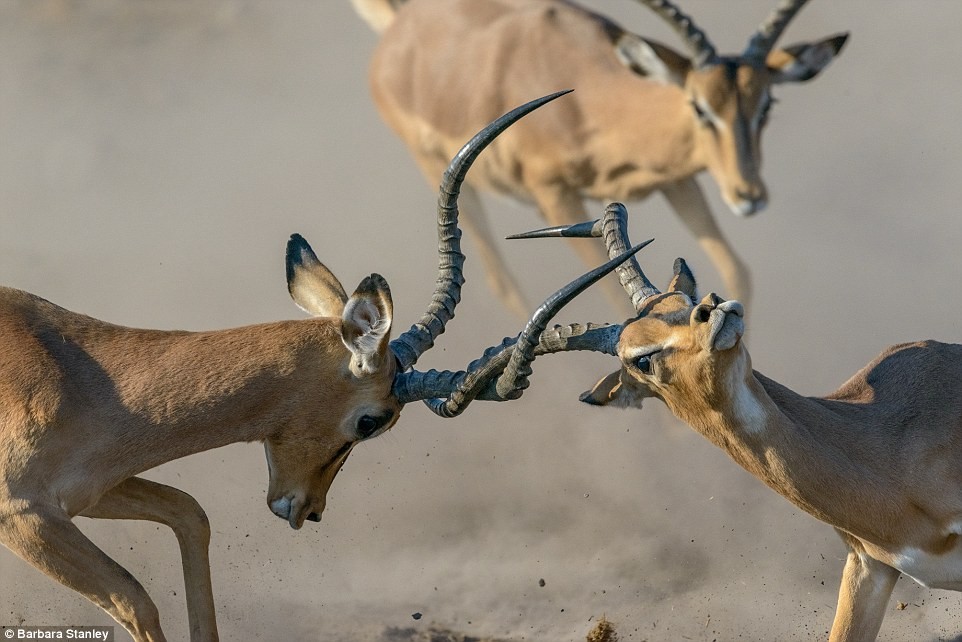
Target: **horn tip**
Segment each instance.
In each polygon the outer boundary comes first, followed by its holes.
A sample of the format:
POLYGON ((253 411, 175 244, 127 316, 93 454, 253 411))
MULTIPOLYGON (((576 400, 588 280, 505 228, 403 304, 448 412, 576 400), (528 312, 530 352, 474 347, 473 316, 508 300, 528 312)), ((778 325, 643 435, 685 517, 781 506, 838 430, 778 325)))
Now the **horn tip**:
POLYGON ((552 237, 573 237, 578 238, 597 237, 601 236, 601 228, 599 224, 601 219, 563 226, 556 226, 510 235, 505 238, 509 240, 552 237))
POLYGON ((850 37, 851 33, 847 31, 836 34, 830 39, 835 49, 835 53, 838 53, 847 42, 850 37))

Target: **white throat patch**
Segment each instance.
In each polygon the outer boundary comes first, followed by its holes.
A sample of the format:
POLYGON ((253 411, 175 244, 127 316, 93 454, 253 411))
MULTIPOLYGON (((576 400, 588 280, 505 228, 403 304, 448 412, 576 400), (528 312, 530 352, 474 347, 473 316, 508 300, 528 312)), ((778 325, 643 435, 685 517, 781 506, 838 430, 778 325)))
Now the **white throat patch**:
POLYGON ((731 396, 734 417, 748 434, 758 434, 764 431, 767 425, 767 414, 746 383, 745 363, 743 359, 732 374, 733 378, 730 383, 733 388, 731 396))
POLYGON ((747 386, 741 385, 736 390, 733 400, 735 417, 744 428, 747 433, 752 434, 757 434, 763 432, 767 426, 766 418, 766 414, 759 402, 751 393, 747 386))

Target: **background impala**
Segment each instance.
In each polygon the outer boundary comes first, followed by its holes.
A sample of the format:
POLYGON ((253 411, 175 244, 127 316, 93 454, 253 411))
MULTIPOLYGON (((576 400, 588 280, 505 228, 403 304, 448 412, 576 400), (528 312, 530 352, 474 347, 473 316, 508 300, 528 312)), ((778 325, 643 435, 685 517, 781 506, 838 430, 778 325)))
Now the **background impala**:
MULTIPOLYGON (((480 637, 551 640, 581 638, 592 614, 636 626, 651 639, 751 637, 799 642, 827 636, 845 550, 832 530, 794 509, 655 403, 641 413, 598 411, 574 400, 612 357, 571 354, 537 361, 531 390, 509 407, 472 406, 457 424, 438 420, 417 404, 404 408, 404 428, 355 450, 336 482, 321 528, 307 535, 263 514, 263 448, 243 444, 160 468, 150 478, 185 488, 207 508, 214 531, 213 561, 223 639, 317 638, 378 639, 386 626, 424 630, 434 622, 480 637), (325 559, 324 578, 318 576, 314 558, 325 559)), ((125 324, 199 329, 296 316, 283 283, 276 232, 301 231, 344 281, 355 283, 372 270, 371 251, 391 285, 397 319, 415 319, 431 290, 424 277, 437 269, 431 208, 434 196, 397 138, 379 123, 365 76, 377 38, 345 0, 297 3, 118 3, 76 4, 70 22, 38 22, 32 7, 0 3, 0 250, 0 281, 125 324), (362 243, 327 242, 330 222, 353 229, 362 243), (350 188, 359 175, 379 186, 359 194, 350 188)), ((747 223, 733 217, 710 185, 705 190, 719 223, 752 266, 760 298, 751 313, 750 350, 765 357, 766 374, 806 394, 825 394, 887 346, 911 336, 957 341, 962 306, 943 276, 958 273, 960 179, 957 77, 962 11, 952 2, 924 3, 928 10, 909 13, 899 2, 813 0, 794 20, 784 42, 847 28, 856 34, 839 60, 816 81, 777 104, 763 144, 793 161, 766 162, 766 182, 778 191, 769 210, 747 223), (830 348, 809 353, 785 346, 820 344, 828 327, 838 332, 830 348), (869 332, 841 317, 864 319, 869 332)), ((172 625, 171 639, 187 638, 174 538, 150 525, 79 520, 81 527, 143 581, 172 625)), ((113 622, 0 550, 0 620, 113 622)), ((466 238, 468 283, 456 319, 457 337, 445 335, 419 367, 464 363, 484 347, 486 338, 516 332, 517 322, 484 293, 484 276, 466 238)), ((962 606, 955 594, 925 591, 904 579, 897 583, 880 640, 933 642, 961 634, 962 606)), ((698 247, 658 198, 630 218, 637 239, 657 238, 643 253, 656 284, 663 285, 676 255, 690 258, 703 292, 725 289, 698 247)), ((526 292, 533 300, 583 269, 564 242, 546 240, 502 243, 508 264, 524 274, 526 292)), ((684 1, 723 52, 739 50, 751 26, 771 9, 771 0, 739 0, 737 12, 717 0, 684 1)), ((497 201, 489 205, 498 237, 542 225, 531 209, 497 201)), ((611 318, 604 297, 593 289, 571 304, 559 321, 611 318)), ((626 26, 637 24, 649 11, 626 0, 584 0, 626 26)), ((677 38, 659 19, 650 21, 654 37, 666 43, 677 38)))
MULTIPOLYGON (((562 110, 538 125, 525 124, 503 140, 464 188, 463 224, 472 232, 492 290, 518 315, 525 315, 522 292, 500 254, 476 191, 499 194, 532 203, 550 226, 587 221, 585 199, 639 201, 658 191, 663 194, 723 277, 727 292, 748 304, 751 293, 751 271, 719 229, 695 176, 707 169, 730 210, 743 217, 766 208, 769 196, 762 175, 762 137, 779 85, 805 82, 819 75, 840 52, 847 34, 823 35, 800 42, 778 41, 807 0, 780 0, 757 25, 746 25, 744 43, 734 51, 719 50, 706 24, 672 0, 640 0, 639 18, 623 25, 596 11, 567 0, 352 0, 355 7, 381 36, 369 69, 372 95, 383 119, 404 142, 421 171, 431 182, 464 133, 491 119, 503 103, 512 104, 533 88, 572 87, 579 90, 562 110), (652 39, 649 26, 656 21, 669 25, 677 37, 665 43, 652 39)), ((597 247, 574 241, 573 248, 587 264, 597 264, 603 255, 597 247)), ((617 284, 610 280, 602 284, 617 309, 623 308, 617 284)))

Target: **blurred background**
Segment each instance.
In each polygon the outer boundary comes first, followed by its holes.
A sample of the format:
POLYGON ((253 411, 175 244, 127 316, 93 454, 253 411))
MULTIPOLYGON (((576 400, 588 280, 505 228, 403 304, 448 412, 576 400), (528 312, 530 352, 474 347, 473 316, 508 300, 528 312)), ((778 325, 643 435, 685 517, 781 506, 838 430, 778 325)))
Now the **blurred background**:
MULTIPOLYGON (((845 550, 831 528, 794 509, 653 401, 642 412, 589 408, 576 396, 618 365, 611 357, 571 354, 539 359, 530 390, 515 404, 476 404, 458 421, 444 421, 411 404, 391 433, 357 448, 332 488, 323 521, 295 532, 265 507, 267 472, 260 444, 241 444, 171 463, 146 475, 192 493, 207 510, 213 527, 212 562, 222 640, 408 640, 437 626, 481 639, 576 641, 605 613, 626 640, 808 640, 828 637, 845 550)), ((416 319, 428 304, 436 271, 435 194, 372 107, 365 74, 376 37, 345 0, 264 2, 237 0, 10 0, 0 3, 0 283, 36 293, 67 308, 124 325, 169 329, 214 329, 300 316, 286 293, 282 252, 291 232, 301 232, 349 289, 374 270, 393 286, 396 334, 416 319)), ((806 395, 827 395, 889 344, 918 339, 962 340, 962 301, 955 297, 960 271, 962 177, 959 6, 958 1, 816 0, 799 15, 781 43, 852 31, 842 56, 812 84, 781 87, 763 143, 770 208, 747 221, 731 216, 707 175, 702 178, 720 223, 753 270, 757 298, 747 322, 754 368, 806 395)), ((82 529, 142 582, 157 603, 170 640, 186 639, 187 621, 177 543, 170 532, 153 524, 80 519, 82 529)), ((0 624, 113 624, 100 610, 0 548, 0 624)), ((465 301, 423 366, 459 368, 521 325, 487 292, 468 237, 465 301)), ((900 579, 879 640, 962 640, 962 596, 927 589, 900 579)), ((641 258, 648 275, 663 285, 676 255, 688 258, 705 292, 721 288, 712 267, 660 198, 629 205, 633 238, 657 237, 641 258)), ((502 246, 533 302, 583 271, 564 242, 531 242, 502 246)), ((738 51, 775 0, 683 0, 721 51, 738 51)), ((626 0, 585 0, 631 29, 681 47, 659 18, 626 0)), ((499 236, 542 225, 533 209, 490 198, 486 203, 499 236)), ((567 308, 558 321, 616 321, 599 292, 589 292, 567 308)))

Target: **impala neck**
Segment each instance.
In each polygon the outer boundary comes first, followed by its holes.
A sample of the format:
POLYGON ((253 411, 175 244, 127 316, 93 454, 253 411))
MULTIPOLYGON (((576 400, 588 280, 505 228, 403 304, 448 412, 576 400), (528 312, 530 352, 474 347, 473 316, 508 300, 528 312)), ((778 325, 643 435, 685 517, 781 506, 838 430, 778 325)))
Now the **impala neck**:
POLYGON ((846 418, 852 416, 841 409, 847 404, 802 396, 750 369, 750 363, 745 372, 729 383, 729 393, 716 396, 716 401, 701 408, 672 408, 676 415, 730 455, 737 463, 801 509, 821 520, 854 534, 881 536, 888 518, 896 519, 898 505, 872 493, 883 474, 873 456, 877 447, 865 448, 858 424, 846 418), (865 511, 852 510, 853 505, 869 508, 865 511))
POLYGON ((607 113, 609 122, 638 123, 638 127, 622 128, 603 128, 588 139, 585 146, 593 160, 591 164, 597 171, 592 184, 586 187, 586 192, 593 198, 631 201, 646 197, 657 186, 674 183, 707 169, 707 160, 697 146, 695 126, 685 94, 679 87, 660 84, 642 79, 635 78, 623 88, 628 92, 614 100, 608 87, 590 87, 580 99, 597 102, 591 110, 607 113))
POLYGON ((102 443, 122 445, 122 453, 104 453, 109 466, 125 466, 117 474, 132 475, 171 460, 238 442, 262 441, 282 427, 296 421, 317 421, 325 406, 336 407, 336 381, 347 380, 347 352, 341 344, 339 334, 320 319, 260 325, 210 333, 144 333, 138 338, 136 355, 122 352, 131 344, 126 333, 88 344, 87 350, 113 383, 114 391, 101 412, 117 416, 118 420, 99 422, 113 435, 102 443))

